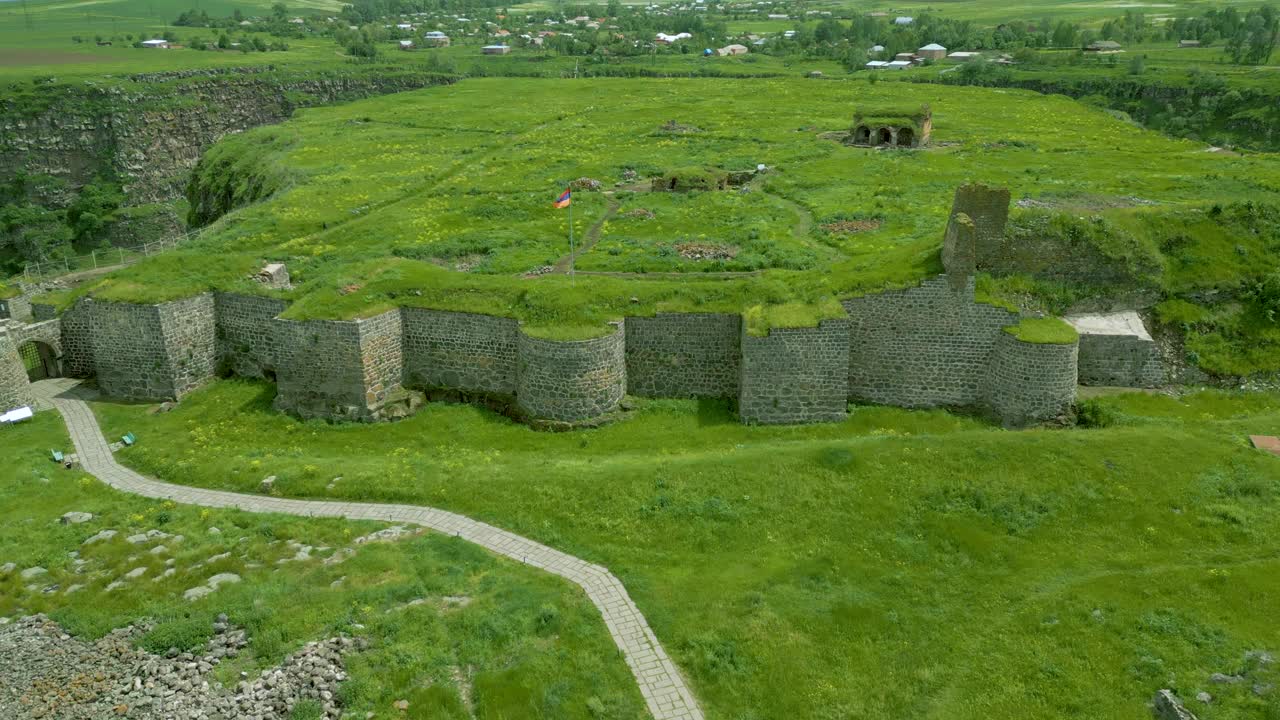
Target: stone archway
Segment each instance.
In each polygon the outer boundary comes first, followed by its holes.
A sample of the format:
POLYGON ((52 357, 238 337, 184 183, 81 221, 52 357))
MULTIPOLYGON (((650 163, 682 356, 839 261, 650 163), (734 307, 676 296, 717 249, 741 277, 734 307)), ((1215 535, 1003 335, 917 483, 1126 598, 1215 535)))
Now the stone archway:
POLYGON ((29 381, 32 382, 60 376, 61 372, 57 353, 53 347, 46 343, 34 340, 30 340, 19 345, 18 351, 29 381))
POLYGON ((896 143, 900 147, 910 147, 914 145, 914 130, 908 127, 898 128, 896 143))
POLYGON ((853 138, 855 144, 869 145, 871 141, 871 132, 869 127, 864 125, 860 125, 855 128, 853 138))
POLYGON ((877 132, 877 145, 894 145, 894 138, 893 129, 886 127, 880 127, 877 132))

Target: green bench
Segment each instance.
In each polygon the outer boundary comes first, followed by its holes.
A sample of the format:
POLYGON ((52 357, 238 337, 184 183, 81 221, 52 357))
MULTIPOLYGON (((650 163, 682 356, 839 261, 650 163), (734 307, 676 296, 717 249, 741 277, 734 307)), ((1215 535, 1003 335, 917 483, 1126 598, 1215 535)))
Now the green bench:
POLYGON ((135 444, 137 440, 135 436, 131 431, 121 438, 122 443, 127 447, 131 447, 135 444))
POLYGON ((50 450, 52 461, 59 463, 62 463, 64 459, 64 455, 63 452, 56 450, 50 450))

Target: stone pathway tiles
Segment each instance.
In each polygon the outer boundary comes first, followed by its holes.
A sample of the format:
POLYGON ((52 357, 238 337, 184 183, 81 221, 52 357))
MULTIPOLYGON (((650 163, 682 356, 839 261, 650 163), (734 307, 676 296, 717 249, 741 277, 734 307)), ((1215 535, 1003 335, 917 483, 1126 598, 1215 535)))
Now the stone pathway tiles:
POLYGON ((174 485, 149 478, 116 463, 89 406, 84 401, 85 391, 65 379, 34 383, 35 395, 62 413, 84 470, 114 488, 142 496, 208 507, 229 507, 251 512, 265 512, 317 517, 335 517, 416 524, 481 545, 491 551, 558 575, 581 587, 600 612, 611 635, 631 669, 654 720, 702 720, 704 716, 686 683, 619 580, 606 569, 517 535, 460 515, 432 507, 288 499, 244 494, 174 485))
POLYGON ((1250 440, 1253 446, 1258 449, 1280 456, 1280 438, 1273 436, 1250 435, 1250 440))

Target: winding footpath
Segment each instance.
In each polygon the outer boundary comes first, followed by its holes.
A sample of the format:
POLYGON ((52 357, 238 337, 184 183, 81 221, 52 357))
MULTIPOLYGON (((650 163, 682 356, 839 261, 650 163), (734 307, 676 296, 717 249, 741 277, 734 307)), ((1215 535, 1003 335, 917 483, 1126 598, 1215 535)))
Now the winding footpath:
POLYGON ((63 416, 83 469, 113 488, 141 496, 206 507, 233 508, 251 512, 383 521, 418 525, 473 542, 493 552, 558 575, 581 587, 600 611, 612 637, 633 674, 654 720, 700 720, 704 717, 685 682, 619 580, 604 568, 525 538, 451 512, 423 506, 296 500, 187 487, 160 482, 117 464, 85 398, 87 394, 71 381, 61 379, 38 382, 32 386, 39 399, 53 406, 63 416))

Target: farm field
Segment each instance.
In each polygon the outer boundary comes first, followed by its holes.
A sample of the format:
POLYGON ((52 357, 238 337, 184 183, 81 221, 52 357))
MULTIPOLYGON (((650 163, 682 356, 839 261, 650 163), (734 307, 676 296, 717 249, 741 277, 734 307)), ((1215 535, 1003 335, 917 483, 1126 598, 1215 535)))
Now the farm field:
POLYGON ((970 180, 1009 187, 1014 198, 1053 208, 1085 210, 1131 229, 1163 270, 1159 281, 1172 293, 1208 286, 1278 264, 1265 236, 1249 241, 1250 256, 1233 255, 1211 221, 1168 255, 1150 234, 1154 219, 1238 201, 1273 202, 1280 191, 1275 161, 1267 154, 1215 153, 1202 143, 1168 139, 1066 98, 1017 91, 908 84, 773 80, 707 81, 603 79, 553 83, 540 80, 474 79, 464 83, 303 112, 293 121, 228 138, 211 150, 195 174, 192 203, 214 211, 250 202, 212 224, 197 241, 80 289, 106 299, 150 301, 187 296, 213 287, 255 292, 255 283, 242 279, 266 260, 288 261, 294 283, 292 317, 366 317, 401 303, 519 317, 539 333, 564 336, 596 335, 605 320, 656 309, 744 309, 797 302, 817 307, 826 299, 912 283, 941 269, 937 255, 955 187, 970 180), (916 151, 881 151, 843 145, 823 134, 849 130, 857 108, 932 106, 932 146, 916 151), (743 170, 761 164, 769 169, 741 188, 691 193, 647 192, 649 178, 692 167, 743 170), (563 262, 568 254, 568 213, 550 205, 567 183, 583 176, 601 182, 600 192, 577 192, 573 216, 580 275, 521 276, 563 262), (1218 267, 1207 276, 1199 266, 1211 257, 1218 267))
POLYGON ((1246 660, 1246 653, 1280 646, 1271 610, 1280 600, 1280 489, 1277 459, 1246 447, 1245 433, 1280 432, 1280 395, 1202 392, 1180 398, 1132 393, 1089 400, 1084 411, 1095 427, 1071 431, 1008 432, 945 413, 856 406, 842 424, 783 428, 744 427, 718 402, 644 401, 630 420, 601 429, 567 434, 538 433, 475 407, 433 403, 415 417, 386 426, 340 426, 300 422, 271 410, 271 385, 227 380, 200 391, 167 414, 149 414, 146 406, 99 403, 94 407, 109 437, 131 429, 143 440, 120 460, 164 480, 253 493, 266 473, 277 475, 276 491, 289 496, 424 503, 468 514, 608 566, 620 577, 694 688, 710 718, 864 718, 939 717, 1134 718, 1160 687, 1172 687, 1185 699, 1207 690, 1213 702, 1189 701, 1200 718, 1246 720, 1275 717, 1275 696, 1254 694, 1254 684, 1276 683, 1277 668, 1246 660), (1244 674, 1250 681, 1227 686, 1209 683, 1211 673, 1244 674), (330 489, 329 474, 345 478, 330 489))
MULTIPOLYGON (((0 427, 5 462, 0 473, 0 561, 17 568, 0 573, 0 619, 44 612, 76 636, 92 639, 146 617, 154 624, 137 642, 152 653, 203 649, 219 613, 249 634, 249 648, 213 670, 213 677, 231 688, 244 670, 251 681, 308 642, 346 633, 369 640, 369 649, 346 657, 350 679, 341 686, 341 699, 347 711, 391 713, 397 700, 407 700, 415 718, 551 718, 645 718, 644 703, 594 606, 578 589, 461 541, 434 535, 410 535, 393 542, 354 543, 359 538, 389 527, 376 523, 296 518, 204 509, 140 499, 107 488, 82 472, 65 470, 49 460, 49 448, 70 448, 60 415, 45 411, 28 423, 0 427), (243 578, 193 602, 184 599, 184 592, 223 572, 243 578), (67 512, 93 514, 87 522, 63 525, 58 519, 67 512), (165 534, 138 543, 125 538, 153 531, 165 534), (48 571, 27 581, 20 571, 40 567, 48 571), (103 530, 116 530, 117 536, 84 544, 103 530), (352 552, 347 560, 334 563, 335 554, 352 552)), ((7 692, 0 707, 17 712, 7 692)))

